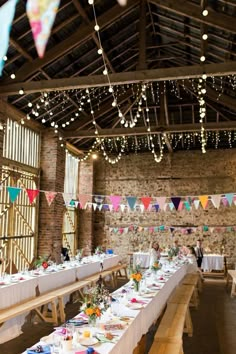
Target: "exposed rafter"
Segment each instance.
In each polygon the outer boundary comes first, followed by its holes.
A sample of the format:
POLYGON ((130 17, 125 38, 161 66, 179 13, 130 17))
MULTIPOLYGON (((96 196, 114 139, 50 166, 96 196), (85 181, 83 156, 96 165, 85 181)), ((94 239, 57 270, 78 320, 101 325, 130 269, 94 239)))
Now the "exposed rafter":
MULTIPOLYGON (((175 124, 177 125, 151 126, 151 133, 154 134, 170 133, 191 132, 200 132, 201 126, 200 124, 175 124)), ((146 127, 137 127, 132 129, 127 128, 105 129, 99 129, 99 137, 103 138, 108 137, 133 136, 147 135, 147 131, 146 127)), ((236 129, 236 122, 221 122, 217 123, 208 123, 204 124, 205 130, 210 131, 232 130, 236 129)), ((75 130, 71 130, 64 133, 64 138, 78 138, 83 139, 92 138, 96 138, 94 131, 86 130, 81 130, 77 132, 75 130)))
POLYGON ((175 13, 179 15, 188 17, 200 22, 231 33, 236 33, 235 21, 232 17, 222 14, 218 14, 213 11, 209 11, 208 17, 201 16, 201 7, 183 0, 149 0, 149 2, 154 4, 161 8, 175 13))
MULTIPOLYGON (((230 62, 215 64, 197 65, 178 67, 156 69, 131 72, 125 72, 110 74, 110 81, 112 85, 118 85, 143 82, 147 82, 162 81, 195 78, 201 77, 204 71, 209 76, 219 76, 234 75, 236 71, 236 61, 228 61, 230 62)), ((46 92, 58 90, 84 89, 90 87, 109 86, 109 83, 104 75, 90 75, 92 76, 82 77, 68 78, 37 81, 33 82, 24 82, 0 86, 0 96, 6 96, 18 94, 19 90, 23 89, 25 93, 42 92, 42 91, 46 92)))

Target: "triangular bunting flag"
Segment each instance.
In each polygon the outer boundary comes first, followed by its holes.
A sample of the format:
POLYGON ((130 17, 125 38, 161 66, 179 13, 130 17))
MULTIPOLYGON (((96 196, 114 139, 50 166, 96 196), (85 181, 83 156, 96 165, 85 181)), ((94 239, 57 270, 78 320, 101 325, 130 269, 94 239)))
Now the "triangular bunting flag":
POLYGON ((71 193, 63 193, 63 198, 66 206, 68 206, 73 198, 73 194, 71 193))
POLYGON ((104 205, 102 204, 98 206, 99 211, 102 211, 102 209, 104 205))
POLYGON ((183 202, 181 200, 178 207, 179 212, 180 211, 183 209, 183 202))
POLYGON ((124 204, 120 204, 120 208, 121 212, 124 212, 126 205, 124 204))
POLYGON ((154 204, 155 211, 158 212, 159 208, 159 205, 158 204, 154 204))
POLYGON ((140 211, 143 213, 145 208, 143 204, 140 204, 139 207, 140 207, 140 211))
POLYGON ((97 207, 97 203, 92 203, 94 211, 96 211, 97 207))
POLYGON ((120 205, 121 196, 110 196, 110 199, 114 208, 114 211, 117 211, 120 205))
POLYGON ((174 204, 171 202, 170 204, 169 202, 169 207, 171 211, 175 208, 174 204))
POLYGON ((118 2, 121 6, 125 6, 127 4, 127 0, 117 0, 118 2))
POLYGON ((26 6, 26 10, 27 14, 32 31, 35 44, 39 56, 41 59, 44 55, 45 49, 47 44, 57 11, 59 6, 60 0, 28 0, 26 6))
POLYGON ((215 229, 214 227, 210 227, 209 230, 212 234, 213 233, 215 229))
POLYGON ((80 203, 80 207, 81 209, 85 209, 86 205, 90 198, 90 196, 85 194, 79 194, 78 197, 80 203))
POLYGON ((114 205, 110 204, 108 206, 110 212, 113 211, 113 206, 114 205))
POLYGON ((134 210, 134 209, 136 202, 137 198, 135 197, 126 197, 126 199, 128 203, 130 209, 133 210, 134 210))
POLYGON ((227 199, 229 206, 231 206, 233 201, 234 195, 234 193, 228 193, 226 194, 225 195, 226 200, 227 199))
POLYGON ((47 202, 48 202, 48 206, 50 207, 52 203, 55 198, 55 197, 57 194, 57 192, 47 191, 44 192, 47 202))
POLYGON ((21 190, 21 188, 15 187, 7 187, 7 190, 9 194, 10 201, 13 203, 15 201, 21 190))
POLYGON ((159 227, 160 231, 165 231, 165 227, 166 226, 162 225, 159 227))
POLYGON ((124 227, 124 233, 127 234, 129 229, 127 226, 125 229, 124 227))
POLYGON ((171 197, 171 200, 174 205, 174 206, 177 211, 181 200, 181 198, 179 197, 171 197))
POLYGON ((8 49, 10 33, 13 20, 15 14, 15 10, 16 4, 19 0, 8 0, 4 5, 0 7, 0 22, 1 26, 0 45, 0 76, 2 75, 2 71, 4 66, 4 59, 3 59, 7 53, 8 49))
POLYGON ((141 200, 146 210, 147 210, 152 199, 151 197, 141 197, 141 200))
POLYGON ((166 197, 157 197, 156 200, 157 204, 158 203, 160 210, 164 210, 165 209, 166 197))
POLYGON ((35 198, 36 198, 40 191, 36 189, 37 190, 31 189, 26 189, 27 194, 29 199, 30 204, 32 204, 35 198))
POLYGON ((75 207, 78 208, 79 202, 80 201, 74 201, 75 207))
POLYGON ((223 205, 227 207, 228 205, 228 201, 226 197, 223 197, 222 200, 223 205))
POLYGON ((193 205, 194 204, 196 210, 199 208, 200 200, 197 199, 193 201, 193 205))
POLYGON ((214 207, 218 209, 219 209, 221 200, 221 195, 211 195, 210 198, 211 196, 211 201, 214 207))
POLYGON ((154 232, 158 232, 159 231, 159 227, 157 226, 154 227, 154 232))
POLYGON ((190 211, 191 209, 189 202, 190 201, 184 201, 184 204, 187 211, 190 211))
POLYGON ((99 205, 103 203, 104 197, 99 195, 98 195, 94 197, 95 202, 99 205))
POLYGON ((208 202, 208 196, 206 195, 201 195, 203 196, 199 196, 199 199, 201 204, 204 210, 207 206, 208 202))

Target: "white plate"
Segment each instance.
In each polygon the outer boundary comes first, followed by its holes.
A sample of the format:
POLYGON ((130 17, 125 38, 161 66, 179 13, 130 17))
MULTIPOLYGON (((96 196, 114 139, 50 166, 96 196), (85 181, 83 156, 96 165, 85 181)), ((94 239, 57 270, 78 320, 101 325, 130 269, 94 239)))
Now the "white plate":
POLYGON ((143 304, 137 303, 130 303, 132 304, 128 304, 127 307, 130 309, 134 310, 138 310, 143 308, 143 304))
POLYGON ((94 345, 98 343, 98 340, 97 339, 93 337, 88 337, 90 338, 80 338, 79 341, 80 344, 85 346, 89 346, 94 345))
POLYGON ((153 298, 156 294, 156 292, 152 292, 150 293, 142 294, 142 297, 145 298, 153 298))

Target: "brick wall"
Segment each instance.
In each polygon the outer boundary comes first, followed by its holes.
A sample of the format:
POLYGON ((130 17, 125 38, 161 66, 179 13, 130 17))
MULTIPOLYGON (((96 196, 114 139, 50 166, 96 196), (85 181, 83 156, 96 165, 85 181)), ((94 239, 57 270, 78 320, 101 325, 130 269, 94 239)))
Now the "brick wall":
MULTIPOLYGON (((50 207, 49 206, 43 193, 40 193, 39 218, 39 228, 38 251, 38 255, 51 255, 58 263, 60 260, 62 241, 62 230, 64 207, 64 202, 62 194, 57 194, 57 195, 50 207)), ((61 147, 58 139, 53 132, 49 131, 42 135, 41 148, 41 177, 40 188, 41 190, 50 191, 64 192, 65 159, 65 150, 61 147)))
MULTIPOLYGON (((107 195, 113 194, 127 196, 178 196, 212 194, 232 192, 236 192, 236 150, 231 150, 219 150, 209 151, 204 155, 199 151, 176 152, 171 155, 166 153, 163 160, 160 164, 155 163, 151 154, 126 156, 116 165, 111 165, 102 160, 95 162, 95 193, 107 195)), ((209 203, 209 207, 204 211, 200 206, 198 210, 193 209, 189 212, 185 209, 181 211, 153 212, 96 212, 94 220, 94 236, 96 244, 102 244, 112 248, 118 253, 125 257, 127 252, 141 249, 147 249, 152 239, 158 239, 162 246, 172 244, 174 238, 178 238, 182 245, 194 244, 199 237, 204 238, 204 246, 209 247, 214 252, 218 252, 224 243, 226 253, 230 255, 230 262, 236 262, 236 251, 235 232, 212 233, 208 232, 200 232, 184 235, 178 232, 173 235, 169 232, 160 232, 151 234, 147 232, 130 232, 126 234, 110 233, 108 227, 124 227, 134 224, 143 226, 160 225, 180 225, 184 226, 193 225, 236 225, 236 206, 228 207, 221 206, 219 210, 215 209, 209 203)))
MULTIPOLYGON (((84 210, 79 208, 78 217, 78 248, 85 248, 87 245, 91 251, 94 247, 93 240, 93 210, 88 208, 84 210)), ((94 175, 93 164, 93 160, 88 161, 80 162, 79 171, 79 194, 87 194, 91 196, 93 193, 93 179, 94 175)), ((91 201, 91 197, 90 199, 89 201, 91 201)))

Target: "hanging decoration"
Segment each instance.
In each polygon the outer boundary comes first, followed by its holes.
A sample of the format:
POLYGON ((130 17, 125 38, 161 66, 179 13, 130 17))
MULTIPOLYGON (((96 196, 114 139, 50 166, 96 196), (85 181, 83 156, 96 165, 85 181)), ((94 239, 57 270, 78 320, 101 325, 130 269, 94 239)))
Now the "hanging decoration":
POLYGON ((50 207, 55 198, 57 194, 56 192, 48 191, 43 192, 45 193, 45 196, 49 206, 50 207))
POLYGON ((30 204, 32 204, 35 199, 39 193, 40 192, 37 188, 36 190, 32 189, 26 189, 26 193, 27 192, 30 204))
POLYGON ((32 31, 33 36, 37 52, 41 59, 44 55, 46 47, 55 18, 59 6, 60 0, 28 0, 26 6, 26 10, 29 20, 32 31))
POLYGON ((0 76, 2 75, 2 71, 4 66, 4 62, 7 60, 7 56, 6 56, 8 48, 9 42, 10 33, 13 19, 15 14, 15 8, 18 1, 19 0, 8 0, 4 5, 0 7, 0 21, 1 25, 0 46, 0 76))
POLYGON ((7 190, 9 194, 10 201, 13 203, 14 203, 18 196, 21 190, 21 188, 15 187, 7 187, 7 190))

